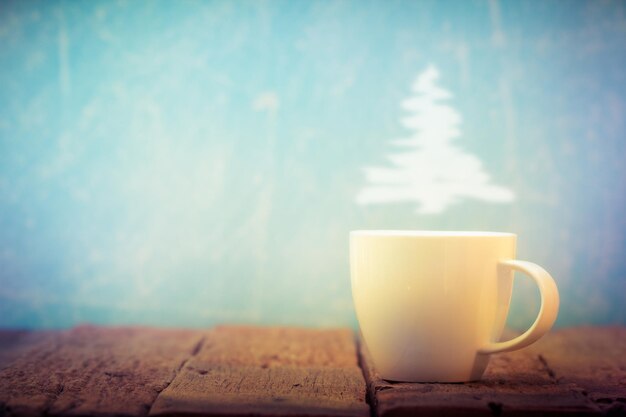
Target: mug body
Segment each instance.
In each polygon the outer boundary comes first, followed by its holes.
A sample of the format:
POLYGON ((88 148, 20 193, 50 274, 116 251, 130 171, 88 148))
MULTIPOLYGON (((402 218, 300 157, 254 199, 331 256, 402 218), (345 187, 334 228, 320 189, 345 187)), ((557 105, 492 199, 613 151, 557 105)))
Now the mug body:
POLYGON ((510 270, 499 270, 497 261, 515 258, 516 235, 508 233, 478 232, 380 231, 355 231, 350 233, 350 257, 352 293, 361 333, 376 368, 384 379, 411 382, 461 382, 481 379, 490 356, 476 352, 483 346, 499 339, 505 323, 510 301, 513 277, 510 270))

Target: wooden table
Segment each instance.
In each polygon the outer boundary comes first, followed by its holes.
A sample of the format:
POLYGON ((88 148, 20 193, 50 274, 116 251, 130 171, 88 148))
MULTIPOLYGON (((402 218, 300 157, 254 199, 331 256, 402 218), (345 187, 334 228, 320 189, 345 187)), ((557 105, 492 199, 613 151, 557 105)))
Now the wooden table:
POLYGON ((464 384, 388 383, 379 377, 366 352, 348 329, 314 329, 267 327, 222 326, 207 330, 80 326, 66 331, 29 332, 25 331, 0 331, 0 416, 293 416, 494 415, 626 415, 626 327, 580 327, 554 331, 537 344, 517 352, 494 355, 482 381, 464 384))

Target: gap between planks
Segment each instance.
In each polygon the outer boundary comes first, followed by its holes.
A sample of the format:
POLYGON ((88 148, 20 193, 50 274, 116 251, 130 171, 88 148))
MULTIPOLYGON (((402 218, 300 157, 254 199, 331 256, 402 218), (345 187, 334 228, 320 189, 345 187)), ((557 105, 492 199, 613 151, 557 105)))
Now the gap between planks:
POLYGON ((159 397, 160 393, 167 389, 176 378, 184 367, 193 357, 197 355, 200 350, 203 346, 208 336, 204 335, 200 339, 193 348, 188 357, 184 360, 181 363, 175 371, 172 378, 162 390, 158 392, 157 396, 154 399, 148 410, 147 415, 150 415, 153 407, 159 397))

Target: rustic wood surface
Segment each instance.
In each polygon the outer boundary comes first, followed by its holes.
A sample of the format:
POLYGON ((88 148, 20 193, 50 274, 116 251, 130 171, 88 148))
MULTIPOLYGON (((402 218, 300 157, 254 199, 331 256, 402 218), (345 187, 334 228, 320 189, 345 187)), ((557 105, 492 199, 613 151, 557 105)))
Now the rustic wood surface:
MULTIPOLYGON (((19 356, 12 352, 13 360, 0 366, 0 415, 15 416, 69 415, 104 415, 137 416, 146 414, 157 396, 173 379, 177 371, 202 340, 203 333, 197 331, 152 329, 146 328, 100 328, 89 326, 81 326, 68 331, 44 333, 41 337, 21 335, 27 339, 17 343, 23 349, 19 356)), ((3 346, 15 351, 6 341, 3 346)))
POLYGON ((626 384, 624 363, 626 336, 624 328, 577 328, 556 331, 545 337, 543 342, 519 351, 493 355, 482 381, 462 384, 394 383, 383 380, 377 372, 365 347, 361 346, 362 361, 368 383, 368 395, 377 416, 446 415, 480 416, 585 415, 626 415, 624 397, 626 393, 626 384), (593 399, 599 396, 605 400, 599 401, 593 399))
POLYGON ((0 330, 0 369, 20 356, 24 353, 24 351, 36 343, 40 342, 56 333, 49 331, 39 331, 35 332, 24 330, 0 330))
POLYGON ((289 328, 218 327, 210 333, 198 353, 188 361, 169 387, 157 399, 149 415, 179 415, 216 416, 220 415, 345 416, 369 416, 369 408, 366 402, 365 381, 357 360, 357 352, 353 333, 348 330, 320 330, 289 328))
POLYGON ((541 355, 540 359, 545 362, 549 373, 560 385, 569 387, 574 390, 582 393, 607 414, 626 414, 626 327, 581 327, 560 330, 541 340, 533 347, 534 351, 541 355))
POLYGON ((266 327, 226 326, 205 331, 143 328, 108 328, 83 326, 67 331, 0 331, 0 417, 35 416, 154 416, 185 415, 190 416, 249 415, 370 416, 431 415, 593 415, 626 416, 626 327, 582 327, 554 331, 535 345, 521 351, 494 355, 482 381, 464 384, 423 384, 391 383, 380 379, 365 348, 358 349, 353 333, 348 329, 324 330, 266 327))
POLYGON ((528 415, 557 413, 580 414, 585 415, 593 412, 594 408, 590 407, 583 395, 557 385, 546 371, 545 367, 537 357, 528 351, 523 351, 494 355, 482 380, 478 382, 458 384, 410 383, 396 383, 383 380, 376 371, 367 352, 363 351, 362 355, 368 381, 368 387, 376 413, 380 416, 410 416, 419 414, 425 416, 450 415, 528 415))

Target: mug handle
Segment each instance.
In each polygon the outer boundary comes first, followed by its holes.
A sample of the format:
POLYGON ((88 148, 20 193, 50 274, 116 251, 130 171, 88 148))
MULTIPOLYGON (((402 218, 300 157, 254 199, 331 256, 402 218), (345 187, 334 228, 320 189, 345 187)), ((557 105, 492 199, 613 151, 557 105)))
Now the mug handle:
POLYGON ((555 282, 551 275, 541 267, 531 262, 516 260, 503 260, 498 263, 498 268, 504 268, 507 270, 517 270, 523 272, 529 276, 535 281, 539 288, 541 297, 541 306, 538 316, 530 328, 525 332, 519 336, 504 342, 494 342, 478 350, 479 353, 486 354, 516 350, 528 346, 536 341, 549 331, 556 319, 559 307, 559 293, 555 282))

